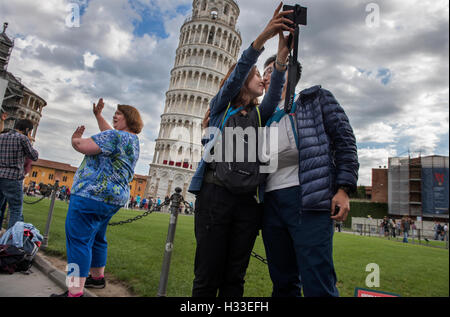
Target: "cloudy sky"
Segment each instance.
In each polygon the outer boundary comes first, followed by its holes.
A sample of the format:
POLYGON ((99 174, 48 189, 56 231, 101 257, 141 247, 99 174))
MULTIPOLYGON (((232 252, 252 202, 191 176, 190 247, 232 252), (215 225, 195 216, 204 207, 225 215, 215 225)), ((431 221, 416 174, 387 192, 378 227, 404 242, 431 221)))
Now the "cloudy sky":
MULTIPOLYGON (((98 129, 91 111, 92 103, 103 97, 106 103, 104 117, 111 118, 118 103, 135 105, 143 115, 145 127, 141 136, 141 155, 135 173, 147 175, 159 126, 179 38, 180 27, 191 12, 193 0, 48 0, 44 1, 22 0, 0 0, 0 23, 9 22, 8 35, 16 40, 8 70, 21 79, 23 83, 47 101, 37 135, 36 147, 42 158, 63 162, 78 166, 83 157, 70 147, 70 138, 77 125, 86 125, 85 136, 97 133, 98 129), (71 2, 80 7, 80 25, 73 27, 66 23, 71 2)), ((300 3, 308 8, 308 26, 301 29, 299 58, 303 65, 303 74, 299 90, 318 84, 332 92, 348 114, 356 136, 361 167, 359 185, 371 185, 371 168, 386 165, 389 156, 419 155, 449 155, 449 9, 447 1, 401 0, 368 1, 356 0, 305 0, 300 3)), ((269 20, 279 2, 270 0, 237 0, 241 12, 237 24, 242 36, 244 50, 255 39, 269 20)), ((263 61, 276 50, 277 40, 266 43, 266 50, 257 62, 261 70, 263 61)))

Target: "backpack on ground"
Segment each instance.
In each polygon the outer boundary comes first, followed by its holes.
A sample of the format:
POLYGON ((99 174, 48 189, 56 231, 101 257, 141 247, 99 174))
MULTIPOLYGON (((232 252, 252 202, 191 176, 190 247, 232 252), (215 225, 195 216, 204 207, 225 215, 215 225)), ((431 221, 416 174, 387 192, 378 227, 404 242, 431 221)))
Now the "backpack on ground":
POLYGON ((31 267, 31 261, 27 260, 27 256, 24 250, 16 247, 12 245, 0 245, 0 272, 12 274, 15 272, 26 271, 31 267))
POLYGON ((31 224, 21 222, 17 222, 14 226, 7 230, 0 239, 0 245, 3 246, 2 261, 0 269, 11 274, 17 271, 26 271, 33 265, 33 260, 39 249, 43 238, 38 229, 37 229, 31 224))

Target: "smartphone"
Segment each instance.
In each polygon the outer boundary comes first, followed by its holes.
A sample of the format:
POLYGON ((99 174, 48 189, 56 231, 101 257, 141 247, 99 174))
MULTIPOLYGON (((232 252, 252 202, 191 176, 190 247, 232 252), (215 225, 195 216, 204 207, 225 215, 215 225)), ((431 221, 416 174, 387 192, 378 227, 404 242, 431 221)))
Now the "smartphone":
POLYGON ((334 216, 338 215, 338 214, 340 210, 340 208, 337 204, 335 207, 335 210, 333 214, 331 215, 334 216))
POLYGON ((283 11, 288 11, 293 10, 294 12, 290 14, 285 16, 289 20, 293 21, 293 25, 287 25, 291 27, 295 28, 296 25, 307 25, 307 8, 297 4, 293 6, 287 5, 283 5, 283 11))

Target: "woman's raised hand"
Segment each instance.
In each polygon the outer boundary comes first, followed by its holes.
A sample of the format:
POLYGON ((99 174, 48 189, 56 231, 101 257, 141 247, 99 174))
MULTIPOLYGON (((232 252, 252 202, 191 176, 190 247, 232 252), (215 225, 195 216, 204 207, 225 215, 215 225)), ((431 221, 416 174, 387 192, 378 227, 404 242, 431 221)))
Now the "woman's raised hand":
MULTIPOLYGON (((293 47, 294 41, 291 41, 291 47, 287 47, 289 46, 289 35, 284 35, 282 31, 279 31, 279 40, 277 56, 277 61, 282 64, 286 64, 288 63, 287 59, 290 51, 291 51, 293 47)), ((275 62, 275 67, 279 70, 287 70, 285 69, 280 69, 278 64, 276 63, 275 62)))
POLYGON ((253 47, 258 50, 261 50, 264 45, 266 41, 272 38, 281 32, 285 31, 289 31, 293 34, 295 30, 287 26, 285 23, 292 24, 294 22, 284 17, 293 12, 292 10, 288 11, 281 11, 283 3, 281 2, 276 9, 271 19, 265 28, 262 32, 253 43, 253 47))
POLYGON ((102 98, 100 98, 96 106, 95 102, 93 105, 93 112, 96 117, 100 115, 101 115, 101 113, 104 107, 104 103, 102 98))
POLYGON ((72 136, 72 139, 77 139, 82 137, 85 130, 85 126, 79 126, 75 131, 72 136))
POLYGON ((208 108, 207 112, 206 112, 204 117, 202 121, 202 129, 206 129, 209 125, 210 117, 210 108, 208 108))

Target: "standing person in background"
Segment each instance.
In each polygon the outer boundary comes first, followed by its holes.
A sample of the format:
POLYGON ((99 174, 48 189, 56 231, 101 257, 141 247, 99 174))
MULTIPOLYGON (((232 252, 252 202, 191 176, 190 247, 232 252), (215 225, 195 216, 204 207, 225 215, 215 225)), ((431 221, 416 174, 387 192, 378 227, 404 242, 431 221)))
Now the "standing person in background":
POLYGON ((390 220, 386 217, 385 216, 383 221, 384 229, 384 236, 387 237, 389 236, 390 224, 390 220))
POLYGON ((69 265, 77 265, 79 276, 74 276, 76 283, 69 284, 68 291, 60 295, 51 295, 57 297, 82 297, 84 287, 99 288, 104 288, 106 284, 104 277, 104 273, 107 257, 106 229, 111 218, 127 201, 130 194, 129 183, 133 180, 135 166, 139 157, 140 149, 139 140, 137 136, 142 130, 143 124, 138 110, 131 106, 119 104, 113 118, 113 128, 108 124, 101 114, 104 104, 101 98, 96 107, 94 103, 93 111, 95 115, 101 132, 89 138, 83 138, 84 126, 78 127, 72 137, 72 145, 75 150, 85 155, 84 159, 76 173, 72 189, 72 194, 66 219, 66 240, 67 260, 69 265))
POLYGON ((147 210, 151 210, 153 205, 154 204, 153 199, 152 197, 148 197, 148 203, 147 210))
POLYGON ((402 225, 403 235, 404 236, 403 241, 404 243, 408 243, 408 236, 410 228, 410 219, 407 217, 403 217, 402 221, 402 225))
POLYGON ((434 240, 438 240, 441 229, 441 227, 440 223, 436 221, 434 225, 434 232, 435 230, 434 240))
POLYGON ((147 209, 148 207, 148 202, 146 198, 144 198, 142 202, 142 208, 140 209, 144 208, 142 209, 147 209))
POLYGON ((397 237, 396 236, 396 220, 394 219, 390 219, 390 228, 392 235, 393 238, 397 237))
POLYGON ((412 238, 414 240, 417 234, 417 229, 415 223, 415 221, 413 220, 411 220, 411 224, 412 238))
POLYGON ((70 188, 68 187, 67 186, 66 193, 66 201, 69 201, 70 200, 71 192, 70 188))
MULTIPOLYGON (((23 185, 25 161, 28 158, 34 161, 38 160, 38 152, 32 147, 31 140, 32 140, 31 133, 34 127, 32 122, 26 119, 22 119, 17 121, 14 128, 6 132, 0 133, 0 203, 3 204, 5 200, 8 204, 10 217, 8 225, 8 229, 12 227, 16 222, 24 220, 22 212, 23 202, 23 185)), ((3 220, 3 212, 0 216, 0 224, 3 220)))
POLYGON ((139 194, 136 196, 136 206, 139 210, 141 202, 141 198, 139 194))
POLYGON ((446 223, 443 227, 443 235, 444 233, 443 241, 448 241, 448 223, 446 223))

